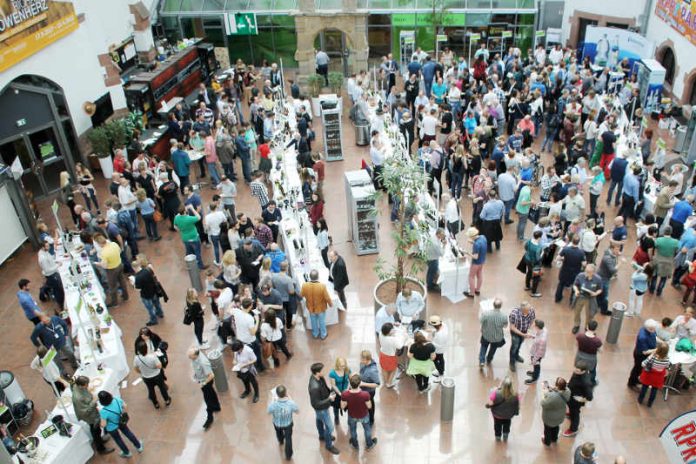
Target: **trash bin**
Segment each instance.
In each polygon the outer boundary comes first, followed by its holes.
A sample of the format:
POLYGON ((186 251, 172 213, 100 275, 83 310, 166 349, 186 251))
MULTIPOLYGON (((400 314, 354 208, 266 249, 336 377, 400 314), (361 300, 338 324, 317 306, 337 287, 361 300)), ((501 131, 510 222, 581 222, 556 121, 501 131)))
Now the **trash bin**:
POLYGON ((615 302, 612 306, 612 314, 610 320, 609 326, 607 330, 606 341, 613 344, 617 343, 623 320, 626 309, 626 305, 621 302, 615 302))
POLYGON ((367 146, 370 142, 370 128, 369 124, 355 124, 355 137, 357 146, 367 146))
POLYGON ((185 256, 185 262, 186 266, 191 282, 191 286, 199 292, 203 290, 202 284, 201 282, 200 271, 198 267, 196 256, 194 254, 190 254, 185 256))
POLYGON ((682 153, 688 150, 686 137, 687 133, 687 126, 681 125, 677 127, 675 135, 674 142, 673 150, 678 153, 682 153))
POLYGON ((210 350, 206 355, 210 362, 212 370, 214 374, 214 381, 217 392, 226 392, 228 389, 228 381, 226 375, 224 362, 222 356, 222 350, 210 350))
POLYGON ((441 380, 441 421, 446 422, 453 420, 453 414, 455 391, 455 383, 453 378, 446 377, 441 380))
POLYGON ((26 397, 13 373, 9 371, 4 370, 0 372, 0 389, 1 393, 0 398, 5 404, 12 405, 19 403, 26 399, 26 397))

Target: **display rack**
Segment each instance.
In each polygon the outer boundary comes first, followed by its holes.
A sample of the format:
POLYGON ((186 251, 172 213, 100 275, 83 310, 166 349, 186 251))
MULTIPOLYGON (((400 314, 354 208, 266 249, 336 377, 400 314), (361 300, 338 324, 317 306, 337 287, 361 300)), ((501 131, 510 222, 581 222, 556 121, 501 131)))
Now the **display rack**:
POLYGON ((353 242, 357 255, 360 255, 379 253, 378 226, 377 216, 375 210, 375 191, 373 185, 351 186, 350 196, 348 200, 350 203, 352 211, 351 217, 353 242))
POLYGON ((339 106, 335 104, 330 108, 326 103, 322 103, 322 108, 321 113, 323 129, 325 152, 325 157, 326 161, 337 161, 343 159, 342 143, 341 110, 339 106))
MULTIPOLYGON (((363 170, 346 171, 344 174, 346 202, 347 210, 347 218, 353 218, 353 206, 350 200, 352 194, 351 191, 352 188, 358 186, 373 185, 372 179, 367 171, 363 169, 363 170)), ((348 221, 348 241, 353 241, 353 220, 348 221)))

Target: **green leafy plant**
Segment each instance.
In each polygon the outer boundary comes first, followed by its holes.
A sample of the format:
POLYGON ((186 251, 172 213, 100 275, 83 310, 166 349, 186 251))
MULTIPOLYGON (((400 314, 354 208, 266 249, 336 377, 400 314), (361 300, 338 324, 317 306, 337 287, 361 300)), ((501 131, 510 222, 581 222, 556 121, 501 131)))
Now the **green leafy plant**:
POLYGON ((115 149, 126 147, 125 146, 129 139, 127 132, 126 126, 123 119, 118 120, 113 120, 106 123, 103 126, 111 142, 112 147, 110 148, 115 149))
POLYGON ((383 185, 394 202, 396 210, 396 221, 395 228, 391 234, 395 244, 395 262, 388 263, 379 257, 374 269, 380 280, 394 279, 396 283, 396 297, 402 290, 407 278, 415 278, 424 269, 427 262, 426 255, 420 244, 427 243, 430 233, 427 221, 420 221, 417 226, 413 227, 410 219, 420 210, 427 215, 435 213, 431 211, 423 211, 427 206, 417 203, 421 192, 425 191, 428 175, 410 155, 403 145, 403 138, 398 132, 392 136, 397 140, 395 152, 387 158, 383 166, 382 172, 378 175, 383 185))
POLYGON ((108 158, 111 154, 111 141, 107 132, 104 126, 100 126, 94 128, 88 132, 87 137, 91 145, 93 152, 100 158, 108 158))
POLYGON ((328 75, 329 86, 335 94, 340 95, 341 90, 344 82, 344 77, 343 73, 339 72, 330 72, 328 75))
POLYGON ((127 139, 131 139, 133 136, 134 130, 142 131, 144 126, 143 125, 143 115, 141 111, 137 110, 129 113, 123 120, 124 127, 126 131, 126 135, 127 139))
POLYGON ((324 84, 324 77, 318 74, 313 74, 307 77, 307 83, 311 97, 316 98, 318 97, 321 90, 324 84))

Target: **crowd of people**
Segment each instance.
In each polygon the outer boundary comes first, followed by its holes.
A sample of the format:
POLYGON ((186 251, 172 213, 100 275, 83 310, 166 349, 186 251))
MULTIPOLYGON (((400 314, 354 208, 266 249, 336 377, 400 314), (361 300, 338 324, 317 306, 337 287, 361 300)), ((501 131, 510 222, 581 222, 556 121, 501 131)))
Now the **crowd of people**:
MULTIPOLYGON (((674 319, 646 320, 638 335, 628 385, 639 390, 637 401, 651 407, 669 369, 668 340, 696 335, 696 321, 688 302, 696 282, 692 258, 696 248, 696 233, 689 222, 696 186, 689 187, 681 166, 665 171, 665 160, 652 151, 652 130, 642 130, 638 162, 616 149, 622 130, 641 121, 642 112, 635 75, 623 61, 614 70, 626 73, 620 89, 609 88, 608 67, 595 74, 588 60, 578 61, 575 50, 538 48, 525 54, 512 47, 502 56, 481 45, 470 65, 447 50, 436 58, 417 49, 400 83, 397 64, 391 55, 384 57, 374 83, 366 72, 351 76, 345 89, 354 104, 353 119, 370 119, 367 103, 375 87, 383 103, 371 122, 371 171, 378 175, 385 158, 380 136, 386 117, 399 126, 407 145, 430 174, 429 191, 441 195, 441 224, 428 244, 427 291, 438 291, 436 266, 447 236, 456 241, 461 233, 470 262, 468 298, 481 297, 487 257, 513 227, 522 252, 517 269, 523 273, 530 298, 541 298, 541 281, 555 261, 559 268, 555 302, 561 302, 569 286, 577 353, 570 377, 541 382, 544 446, 578 433, 581 408, 593 398, 602 343, 595 314, 610 314, 611 282, 631 251, 631 289, 626 316, 641 317, 643 295, 648 292, 661 296, 667 281, 686 288, 682 302, 687 310, 674 319), (653 178, 663 182, 652 212, 644 213, 644 188, 653 178), (638 244, 632 243, 627 228, 632 220, 638 225, 638 244), (599 206, 607 184, 604 212, 599 206), (473 211, 469 221, 460 212, 473 211), (615 216, 610 227, 604 216, 615 216)), ((151 329, 170 313, 192 327, 195 341, 187 352, 195 382, 200 386, 207 412, 203 428, 208 431, 221 408, 207 351, 213 344, 231 348, 234 372, 243 389, 240 398, 258 402, 262 373, 280 365, 279 351, 289 363, 293 356, 293 325, 303 322, 302 307, 306 308, 313 339, 327 339, 326 312, 335 303, 315 268, 299 286, 278 236, 283 215, 269 180, 271 141, 279 128, 273 112, 278 98, 286 98, 294 104, 298 128, 287 148, 296 149, 304 203, 338 299, 348 309, 345 293, 349 280, 345 262, 333 246, 324 215, 324 160, 311 150, 314 137, 311 108, 296 82, 284 80, 276 64, 262 66, 259 71, 238 61, 232 78, 199 87, 197 108, 175 107, 168 116, 171 153, 168 161, 150 155, 137 138, 114 155, 114 173, 106 195, 97 192, 90 170, 80 164, 75 174, 61 174, 61 195, 106 295, 106 305, 113 311, 137 289, 148 319, 134 343, 133 366, 147 387, 148 397, 156 409, 172 404, 167 378, 167 343, 151 329), (169 297, 147 255, 166 221, 205 276, 204 290, 187 289, 183 313, 166 306, 169 297), (238 194, 254 197, 259 209, 245 212, 235 206, 238 194), (215 342, 205 339, 205 321, 214 321, 215 342), (207 181, 213 195, 207 203, 202 195, 207 181), (191 153, 203 154, 198 162, 191 162, 191 153), (212 256, 212 266, 204 257, 207 248, 212 256), (236 187, 243 178, 247 188, 236 187)), ((393 303, 380 308, 375 317, 376 350, 362 350, 355 373, 346 359, 337 358, 329 370, 318 358, 307 371, 309 392, 319 438, 329 453, 338 454, 333 430, 345 413, 353 449, 360 449, 356 424, 362 424, 366 451, 377 445, 374 429, 377 388, 393 389, 403 383, 401 373, 414 378, 418 391, 426 395, 446 373, 445 355, 450 344, 449 322, 434 314, 425 319, 424 295, 406 286, 393 303)), ((90 380, 83 376, 72 378, 59 358, 45 366, 38 362, 52 346, 76 369, 78 362, 67 323, 33 299, 31 281, 21 279, 17 296, 26 317, 35 326, 30 340, 39 348, 33 365, 58 394, 70 386, 79 417, 90 425, 97 452, 108 453, 99 432, 100 426, 113 437, 124 458, 131 455, 121 433, 142 453, 144 444, 128 429, 125 402, 102 390, 95 398, 83 390, 90 380)), ((497 350, 510 340, 509 369, 513 374, 523 359, 520 348, 529 340, 528 386, 539 383, 549 330, 527 299, 505 313, 502 300, 495 296, 490 310, 481 313, 479 368, 492 363, 497 350)), ((41 222, 38 263, 45 280, 38 292, 43 302, 54 300, 58 314, 65 308, 63 288, 55 257, 60 238, 41 222)), ((493 415, 495 440, 506 442, 521 401, 512 373, 490 392, 486 405, 493 415)), ((276 385, 267 409, 287 460, 293 456, 292 424, 299 409, 285 385, 276 385)), ((585 442, 574 451, 575 464, 596 462, 595 445, 585 442)), ((324 71, 329 59, 317 52, 317 70, 324 71)))

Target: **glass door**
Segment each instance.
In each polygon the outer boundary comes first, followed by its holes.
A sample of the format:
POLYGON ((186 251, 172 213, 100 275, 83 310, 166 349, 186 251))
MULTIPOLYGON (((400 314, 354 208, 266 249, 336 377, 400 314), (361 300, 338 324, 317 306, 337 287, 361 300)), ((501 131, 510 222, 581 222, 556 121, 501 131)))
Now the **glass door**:
POLYGON ((315 43, 315 47, 324 50, 330 58, 329 67, 329 72, 340 72, 345 75, 349 74, 347 69, 348 63, 349 51, 346 45, 346 40, 345 35, 342 31, 335 29, 325 29, 320 32, 315 43))

